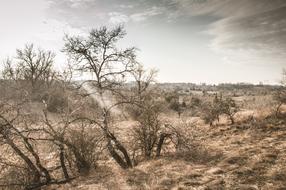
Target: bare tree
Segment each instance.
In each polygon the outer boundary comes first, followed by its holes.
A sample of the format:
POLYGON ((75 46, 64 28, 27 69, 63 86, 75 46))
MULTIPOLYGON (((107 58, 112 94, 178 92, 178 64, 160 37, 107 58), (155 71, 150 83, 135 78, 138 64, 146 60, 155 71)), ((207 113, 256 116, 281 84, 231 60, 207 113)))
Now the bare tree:
POLYGON ((239 111, 239 107, 238 106, 233 99, 229 98, 224 99, 226 100, 222 100, 220 109, 222 113, 223 114, 227 115, 229 118, 231 122, 231 124, 234 124, 235 120, 234 119, 234 115, 239 111))
MULTIPOLYGON (((86 135, 79 130, 83 128, 76 123, 70 122, 72 113, 78 111, 78 109, 71 109, 70 105, 64 105, 64 113, 60 117, 59 122, 54 121, 57 117, 50 121, 47 116, 47 103, 43 100, 45 108, 41 108, 43 105, 30 101, 27 95, 22 98, 6 97, 1 98, 0 103, 0 149, 4 148, 10 152, 12 156, 2 154, 1 160, 6 161, 1 163, 6 169, 3 175, 8 181, 7 183, 0 180, 0 186, 4 186, 10 188, 17 186, 27 189, 38 189, 42 186, 46 185, 64 183, 70 181, 74 177, 70 172, 73 168, 67 168, 67 153, 69 149, 76 153, 74 157, 77 162, 78 158, 87 152, 80 151, 79 143, 75 139, 79 138, 72 136, 79 134, 86 135), (55 154, 52 163, 49 167, 45 164, 46 160, 46 155, 50 153, 55 154), (13 175, 8 172, 16 170, 16 174, 21 173, 22 180, 13 180, 13 175), (44 122, 41 122, 41 114, 37 110, 44 109, 44 122), (76 127, 77 131, 73 133, 71 131, 71 123, 76 127), (50 152, 45 152, 47 147, 50 152), (62 172, 62 176, 57 173, 62 172), (34 106, 37 105, 36 110, 34 106), (68 126, 70 130, 67 130, 68 126)), ((64 91, 61 95, 64 99, 68 99, 71 93, 69 87, 72 85, 64 78, 69 78, 67 73, 59 83, 57 88, 61 87, 64 91)), ((85 139, 89 141, 84 145, 89 145, 94 142, 98 142, 94 136, 90 136, 85 139)), ((95 154, 86 154, 92 158, 95 154)), ((17 89, 21 93, 23 89, 17 89)), ((17 78, 17 81, 23 79, 17 78)), ((84 161, 87 159, 84 156, 84 161)))
POLYGON ((165 99, 169 105, 169 108, 174 111, 178 114, 178 117, 181 117, 181 115, 185 109, 186 107, 186 103, 184 102, 180 103, 180 97, 178 93, 176 92, 172 92, 172 93, 167 95, 165 98, 165 99))
POLYGON ((28 44, 22 49, 17 49, 17 54, 16 58, 18 59, 19 63, 18 62, 18 67, 23 78, 29 81, 33 89, 36 88, 39 83, 45 81, 45 82, 50 80, 54 73, 52 73, 52 68, 54 61, 55 54, 50 51, 45 51, 41 49, 35 50, 33 44, 28 44))
POLYGON ((138 125, 134 127, 133 132, 133 161, 138 162, 135 157, 141 156, 144 158, 150 159, 154 156, 159 157, 166 138, 170 136, 169 132, 167 131, 165 127, 162 123, 159 117, 161 113, 162 109, 162 100, 153 97, 160 97, 151 86, 155 79, 154 79, 157 71, 153 69, 149 71, 144 70, 142 66, 140 66, 132 72, 132 74, 135 80, 135 86, 131 90, 131 92, 135 98, 137 104, 132 104, 128 109, 128 111, 134 120, 138 122, 138 125))
POLYGON ((7 79, 12 79, 20 81, 27 81, 30 86, 33 92, 42 85, 46 85, 50 86, 52 81, 55 77, 56 73, 53 69, 55 54, 50 51, 46 51, 41 49, 35 50, 34 45, 32 44, 28 44, 22 49, 16 49, 16 59, 7 59, 4 63, 4 69, 2 72, 3 77, 7 79))
POLYGON ((224 98, 221 96, 223 95, 217 96, 216 94, 212 102, 207 102, 202 106, 203 118, 205 121, 205 122, 210 124, 211 127, 216 119, 219 123, 219 117, 224 114, 228 116, 231 122, 231 124, 234 124, 234 115, 239 111, 239 107, 238 106, 233 99, 229 98, 230 97, 224 98))
POLYGON ((136 48, 133 47, 122 50, 116 47, 116 43, 126 35, 126 34, 122 26, 115 27, 117 28, 109 30, 105 27, 98 29, 91 30, 87 38, 66 36, 65 41, 66 41, 65 46, 63 51, 67 53, 72 59, 76 61, 76 69, 82 72, 92 74, 94 78, 93 79, 93 83, 100 92, 107 90, 111 90, 118 85, 121 85, 124 79, 126 74, 130 73, 136 63, 136 58, 135 54, 136 48))
POLYGON ((218 119, 218 113, 213 104, 209 102, 204 102, 206 103, 203 103, 201 108, 202 112, 202 119, 211 126, 213 126, 214 121, 218 119))
POLYGON ((274 97, 274 98, 278 103, 276 110, 275 115, 278 117, 280 113, 280 109, 283 104, 286 104, 286 71, 284 68, 282 75, 281 85, 279 89, 275 92, 274 97))
POLYGON ((135 84, 133 92, 135 96, 138 100, 140 102, 145 100, 143 99, 147 97, 146 94, 148 94, 150 91, 150 85, 155 82, 155 78, 157 74, 158 71, 154 69, 152 69, 149 71, 145 70, 143 66, 139 64, 135 68, 131 73, 132 74, 132 78, 135 80, 135 84))
POLYGON ((75 68, 82 72, 92 74, 93 78, 92 82, 98 101, 102 102, 102 115, 101 128, 107 140, 107 147, 110 154, 119 165, 123 168, 129 168, 133 166, 127 150, 124 146, 115 136, 115 134, 110 131, 109 127, 111 114, 110 111, 115 105, 108 105, 103 94, 106 92, 111 92, 114 94, 119 94, 117 88, 121 86, 128 74, 133 70, 136 64, 135 48, 133 47, 122 50, 116 47, 116 43, 125 36, 125 32, 122 26, 109 30, 105 27, 95 30, 91 30, 88 37, 85 38, 81 37, 74 37, 66 36, 64 50, 75 62, 75 68))
POLYGON ((28 122, 27 118, 20 114, 20 109, 21 105, 19 104, 15 105, 11 105, 7 103, 1 103, 0 122, 0 133, 1 137, 4 141, 15 153, 18 156, 25 162, 31 172, 32 177, 31 184, 28 184, 27 188, 32 189, 43 184, 49 184, 52 180, 49 172, 45 166, 41 162, 41 160, 29 136, 33 129, 32 129, 27 126, 32 124, 28 122), (41 177, 44 177, 45 181, 42 181, 41 177), (25 146, 21 146, 21 142, 23 145, 25 146))

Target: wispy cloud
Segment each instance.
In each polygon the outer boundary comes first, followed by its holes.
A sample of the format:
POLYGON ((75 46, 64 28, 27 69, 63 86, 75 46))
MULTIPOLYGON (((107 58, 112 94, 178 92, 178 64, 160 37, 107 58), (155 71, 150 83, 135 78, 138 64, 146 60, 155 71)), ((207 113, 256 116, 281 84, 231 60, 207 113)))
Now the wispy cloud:
POLYGON ((131 20, 135 21, 136 22, 144 21, 145 20, 151 17, 159 15, 164 13, 164 9, 165 8, 161 7, 154 6, 150 8, 145 11, 138 13, 137 13, 130 15, 131 20))
POLYGON ((109 22, 116 25, 117 24, 127 23, 130 19, 127 15, 117 12, 111 12, 108 14, 110 18, 109 17, 109 22))
POLYGON ((192 15, 214 15, 218 20, 209 26, 208 33, 215 37, 210 46, 213 50, 221 54, 234 62, 250 62, 264 64, 274 63, 283 64, 286 56, 286 1, 280 0, 274 0, 270 1, 266 0, 207 0, 203 2, 194 3, 194 2, 182 0, 183 1, 177 1, 177 6, 182 12, 187 9, 191 12, 192 15))
MULTIPOLYGON (((238 65, 242 66, 255 65, 263 66, 268 65, 274 65, 277 70, 283 66, 286 55, 286 0, 135 0, 48 0, 52 2, 48 13, 51 18, 67 23, 72 27, 79 28, 85 27, 90 28, 105 25, 113 25, 121 23, 125 23, 132 42, 143 40, 139 43, 145 44, 147 50, 153 45, 138 37, 139 33, 143 30, 154 36, 154 40, 158 38, 163 39, 163 35, 172 34, 174 38, 181 34, 188 45, 185 49, 178 50, 178 53, 184 52, 186 48, 194 47, 197 44, 202 45, 204 52, 208 52, 217 58, 216 63, 224 62, 228 65, 238 65), (155 37, 158 33, 160 37, 155 37)), ((166 49, 165 46, 160 49, 166 49)))

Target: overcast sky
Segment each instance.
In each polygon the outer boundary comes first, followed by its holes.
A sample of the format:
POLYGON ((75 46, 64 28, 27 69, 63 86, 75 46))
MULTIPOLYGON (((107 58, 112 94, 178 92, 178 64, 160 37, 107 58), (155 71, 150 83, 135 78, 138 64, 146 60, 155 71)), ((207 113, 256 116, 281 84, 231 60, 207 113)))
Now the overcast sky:
POLYGON ((148 67, 154 67, 159 69, 158 82, 194 82, 219 83, 226 82, 277 83, 286 64, 286 0, 281 0, 0 0, 0 55, 2 60, 8 56, 13 56, 16 48, 22 48, 25 43, 34 43, 38 46, 55 51, 57 55, 57 66, 62 66, 66 59, 60 51, 63 45, 62 39, 64 34, 83 34, 94 28, 106 25, 111 27, 120 24, 124 24, 128 33, 121 45, 128 46, 135 46, 140 49, 138 53, 140 62, 148 67))

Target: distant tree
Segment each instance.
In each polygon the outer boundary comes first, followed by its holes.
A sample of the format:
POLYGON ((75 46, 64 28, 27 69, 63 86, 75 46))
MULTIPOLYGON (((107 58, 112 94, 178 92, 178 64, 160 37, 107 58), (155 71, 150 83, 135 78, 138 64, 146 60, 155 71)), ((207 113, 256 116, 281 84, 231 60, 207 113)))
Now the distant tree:
POLYGON ((201 99, 200 99, 196 97, 192 97, 191 100, 191 107, 194 108, 201 106, 202 102, 201 99))
POLYGON ((180 117, 183 112, 184 111, 186 107, 186 103, 184 102, 180 103, 179 96, 180 95, 175 92, 174 92, 170 94, 168 94, 165 98, 165 99, 169 105, 169 108, 177 113, 179 117, 180 117))
POLYGON ((212 104, 213 114, 214 114, 217 121, 219 122, 219 116, 223 114, 223 103, 222 94, 219 95, 219 97, 216 93, 215 96, 212 102, 212 104))
POLYGON ((202 119, 211 126, 213 126, 213 122, 218 119, 218 115, 217 111, 212 103, 204 103, 202 106, 202 119))
POLYGON ((133 90, 133 95, 138 98, 136 99, 140 102, 143 101, 147 98, 151 98, 147 95, 150 95, 150 85, 155 82, 155 78, 158 70, 152 69, 148 72, 148 71, 144 69, 142 65, 138 64, 134 69, 131 73, 132 77, 135 81, 135 86, 133 90))
POLYGON ((217 120, 219 123, 219 117, 224 114, 228 116, 231 121, 231 124, 235 123, 234 122, 234 116, 239 110, 239 108, 233 99, 229 98, 223 99, 222 95, 218 96, 216 94, 212 102, 204 104, 203 107, 202 112, 203 110, 203 119, 204 119, 206 123, 208 123, 212 126, 214 121, 217 120))
POLYGON ((22 80, 27 81, 31 87, 33 92, 42 85, 50 85, 54 78, 56 73, 53 69, 55 54, 50 51, 46 51, 41 49, 35 50, 34 45, 32 44, 28 44, 22 49, 16 49, 16 59, 7 59, 4 64, 4 68, 2 72, 3 77, 7 79, 22 80))
POLYGON ((239 111, 239 107, 237 105, 234 100, 228 97, 227 99, 226 97, 226 99, 222 101, 221 106, 221 111, 222 113, 227 115, 231 121, 231 124, 234 124, 235 120, 234 122, 234 115, 239 111))
POLYGON ((274 97, 274 98, 278 103, 275 114, 277 116, 279 116, 280 112, 280 109, 283 104, 286 104, 286 71, 284 68, 282 75, 281 85, 279 89, 275 92, 274 97))

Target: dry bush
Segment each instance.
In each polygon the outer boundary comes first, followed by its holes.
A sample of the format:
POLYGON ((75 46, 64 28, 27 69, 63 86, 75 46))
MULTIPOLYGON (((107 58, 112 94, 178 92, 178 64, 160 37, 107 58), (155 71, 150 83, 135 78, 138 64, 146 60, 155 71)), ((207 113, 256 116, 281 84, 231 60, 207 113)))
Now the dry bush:
POLYGON ((227 115, 230 120, 232 125, 233 123, 234 125, 234 115, 239 111, 239 107, 238 106, 233 99, 229 98, 230 97, 224 98, 222 96, 218 97, 216 94, 214 98, 212 101, 213 102, 205 102, 202 107, 202 118, 205 122, 210 124, 211 127, 216 119, 219 123, 220 116, 223 115, 227 115))
POLYGON ((139 114, 136 118, 136 120, 139 124, 133 128, 133 141, 134 147, 133 154, 137 153, 138 154, 146 158, 150 158, 154 156, 155 152, 158 147, 160 136, 162 133, 162 125, 159 119, 159 109, 158 105, 154 105, 141 109, 137 109, 141 111, 136 111, 137 114, 139 114))
POLYGON ((186 103, 185 101, 181 102, 180 101, 180 97, 178 93, 175 92, 171 93, 165 95, 165 100, 168 105, 168 108, 176 112, 180 118, 181 115, 185 110, 187 106, 186 107, 186 103))
POLYGON ((176 158, 198 163, 203 163, 214 162, 221 158, 222 154, 222 153, 211 149, 206 146, 207 145, 202 144, 201 140, 199 137, 202 132, 200 128, 195 125, 194 123, 188 122, 181 122, 177 123, 172 123, 174 124, 167 126, 170 128, 169 130, 172 135, 170 139, 173 144, 174 144, 175 152, 174 154, 170 154, 172 155, 176 158))
POLYGON ((66 108, 67 110, 68 104, 68 99, 64 92, 60 89, 56 89, 49 93, 48 93, 44 99, 46 99, 47 106, 47 110, 50 112, 57 113, 62 113, 66 108))
POLYGON ((277 105, 275 110, 275 114, 278 118, 281 114, 281 107, 286 104, 286 89, 285 87, 281 87, 274 95, 274 100, 278 103, 276 103, 277 105))
POLYGON ((213 105, 213 104, 209 102, 205 102, 205 104, 204 102, 201 109, 202 115, 202 119, 211 126, 212 126, 214 121, 218 119, 219 116, 217 111, 213 105))
POLYGON ((25 164, 29 171, 31 182, 25 188, 30 189, 35 186, 40 186, 44 184, 49 184, 52 180, 51 175, 47 168, 46 164, 43 164, 41 155, 38 150, 38 145, 32 135, 37 130, 33 127, 35 123, 31 118, 34 118, 27 114, 23 113, 22 106, 25 102, 10 104, 5 102, 0 104, 1 109, 0 114, 0 139, 3 144, 0 148, 7 147, 9 148, 4 150, 7 155, 10 149, 13 153, 10 158, 8 155, 7 158, 11 162, 15 157, 22 161, 25 164))
POLYGON ((0 189, 3 190, 12 190, 10 189, 17 190, 21 190, 33 183, 33 181, 31 177, 32 176, 28 168, 25 168, 24 164, 22 167, 18 167, 8 166, 9 167, 5 169, 5 172, 1 173, 0 184, 0 189))
POLYGON ((84 124, 82 124, 79 129, 75 129, 67 131, 68 151, 69 159, 75 167, 79 173, 84 174, 88 173, 92 168, 96 168, 98 160, 101 158, 104 147, 103 137, 99 130, 91 128, 91 126, 84 124))

